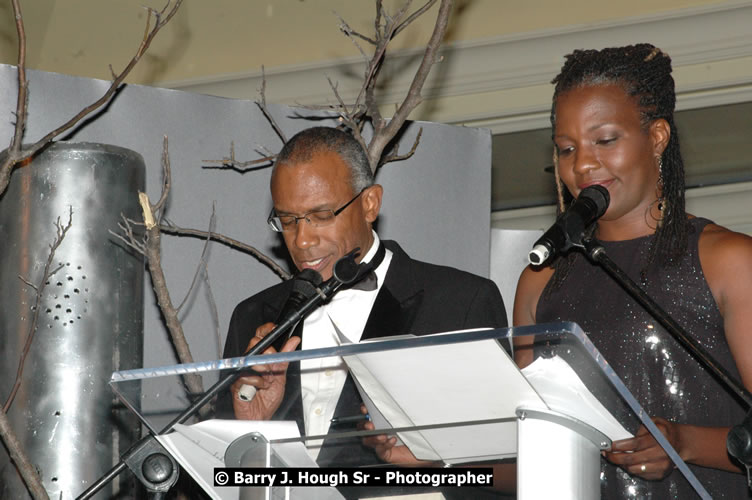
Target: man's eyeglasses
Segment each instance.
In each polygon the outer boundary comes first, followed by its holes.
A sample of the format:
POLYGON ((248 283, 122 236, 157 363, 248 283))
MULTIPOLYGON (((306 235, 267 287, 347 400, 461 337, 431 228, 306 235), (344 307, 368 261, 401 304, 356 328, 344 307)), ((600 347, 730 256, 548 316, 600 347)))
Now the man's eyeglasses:
POLYGON ((366 187, 345 204, 336 210, 328 209, 311 211, 301 216, 287 215, 276 215, 275 210, 272 210, 267 220, 269 227, 276 232, 286 232, 295 230, 299 220, 304 220, 310 225, 314 227, 324 227, 333 224, 335 217, 343 211, 355 201, 367 188, 366 187))

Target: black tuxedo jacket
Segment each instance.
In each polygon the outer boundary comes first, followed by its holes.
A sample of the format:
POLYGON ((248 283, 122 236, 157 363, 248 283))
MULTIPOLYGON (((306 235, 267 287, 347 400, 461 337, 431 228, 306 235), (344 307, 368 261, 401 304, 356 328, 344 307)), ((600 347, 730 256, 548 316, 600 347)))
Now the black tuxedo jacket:
MULTIPOLYGON (((495 328, 507 326, 506 313, 499 290, 493 281, 456 269, 412 260, 396 242, 384 240, 384 244, 393 254, 385 280, 379 291, 363 332, 362 340, 404 334, 420 335, 454 330, 487 327, 495 328)), ((234 310, 224 350, 224 358, 241 356, 259 325, 268 322, 275 322, 290 294, 292 281, 290 280, 264 290, 240 303, 234 310)), ((300 397, 299 372, 292 366, 296 363, 290 365, 284 400, 274 419, 295 420, 302 424, 302 402, 300 397)), ((335 411, 335 416, 360 414, 360 400, 349 376, 335 411)), ((229 393, 220 396, 217 406, 218 417, 232 418, 232 406, 229 393)), ((323 457, 323 449, 318 462, 332 463, 323 457)), ((295 332, 301 335, 302 321, 295 332)), ((333 463, 341 464, 332 458, 333 463)))

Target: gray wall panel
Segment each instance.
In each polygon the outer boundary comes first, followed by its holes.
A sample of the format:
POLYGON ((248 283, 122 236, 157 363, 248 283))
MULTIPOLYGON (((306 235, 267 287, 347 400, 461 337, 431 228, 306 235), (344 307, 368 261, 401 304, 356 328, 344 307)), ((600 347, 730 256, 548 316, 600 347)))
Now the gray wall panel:
MULTIPOLYGON (((271 204, 268 191, 269 169, 245 173, 202 169, 202 160, 220 158, 228 154, 230 142, 234 141, 238 159, 255 159, 254 149, 262 145, 276 152, 282 144, 254 103, 141 86, 126 86, 109 107, 72 134, 70 140, 110 143, 142 153, 147 166, 147 192, 154 201, 160 195, 162 135, 169 135, 173 182, 167 217, 179 226, 207 229, 212 206, 216 201, 217 231, 268 251, 280 244, 264 223, 271 204)), ((376 178, 385 188, 384 205, 378 226, 381 237, 398 240, 414 258, 456 267, 487 276, 489 272, 490 182, 491 143, 489 131, 415 122, 406 129, 401 151, 407 151, 420 126, 424 128, 421 144, 411 160, 385 165, 376 178)), ((30 71, 29 119, 25 142, 33 142, 103 93, 109 82, 49 73, 30 71)), ((223 341, 234 304, 246 297, 279 281, 275 274, 251 258, 212 243, 209 253, 210 279, 219 311, 220 334, 223 341)), ((204 244, 200 240, 163 236, 163 265, 174 302, 179 303, 189 288, 204 244)), ((217 358, 217 344, 204 286, 198 287, 182 314, 185 331, 197 361, 217 358)), ((174 360, 147 278, 145 282, 145 367, 172 364, 174 360)), ((7 117, 0 131, 0 142, 8 145, 12 132, 12 112, 15 108, 15 68, 1 65, 0 80, 5 91, 0 96, 0 107, 7 117)), ((296 116, 301 112, 282 106, 269 105, 287 135, 317 123, 296 116)))

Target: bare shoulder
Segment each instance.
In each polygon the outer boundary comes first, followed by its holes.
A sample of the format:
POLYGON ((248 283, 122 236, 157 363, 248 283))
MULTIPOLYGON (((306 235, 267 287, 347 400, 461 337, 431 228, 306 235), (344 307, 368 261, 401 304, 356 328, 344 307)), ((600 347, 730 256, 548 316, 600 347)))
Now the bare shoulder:
POLYGON ((752 340, 752 331, 748 328, 752 320, 752 242, 752 237, 729 230, 721 226, 711 224, 705 227, 700 237, 699 244, 700 262, 708 284, 723 317, 726 339, 743 381, 747 389, 752 389, 752 351, 748 348, 752 340))
POLYGON ((514 323, 516 326, 534 324, 535 320, 535 313, 538 301, 543 290, 554 273, 553 267, 537 267, 527 266, 522 272, 518 281, 515 297, 514 312, 514 323))
POLYGON ((532 288, 542 290, 554 273, 554 268, 549 266, 540 266, 536 267, 529 265, 521 272, 518 287, 523 285, 527 288, 532 288))
MULTIPOLYGON (((522 326, 535 324, 537 304, 546 285, 554 273, 554 269, 550 267, 534 267, 528 266, 523 271, 518 281, 515 297, 513 316, 513 325, 522 326)), ((525 367, 533 361, 533 351, 529 348, 532 344, 532 339, 523 337, 515 339, 515 360, 519 367, 525 367)))
POLYGON ((732 231, 722 226, 714 224, 709 224, 704 229, 700 236, 699 243, 700 258, 705 270, 706 264, 710 268, 731 263, 738 265, 748 265, 752 268, 752 237, 744 234, 732 231))
POLYGON ((722 312, 728 306, 730 301, 752 299, 752 237, 736 232, 715 224, 710 224, 704 228, 699 240, 699 257, 705 277, 722 312))

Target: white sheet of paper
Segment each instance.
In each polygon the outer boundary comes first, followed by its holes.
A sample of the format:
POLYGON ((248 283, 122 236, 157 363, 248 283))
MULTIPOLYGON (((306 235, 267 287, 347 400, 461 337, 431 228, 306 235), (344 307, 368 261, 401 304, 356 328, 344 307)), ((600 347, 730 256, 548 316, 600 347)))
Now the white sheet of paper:
MULTIPOLYGON (((516 411, 518 407, 549 409, 572 416, 596 428, 613 440, 632 437, 625 429, 593 395, 572 368, 560 357, 538 359, 521 372, 504 349, 494 339, 366 353, 344 357, 377 429, 435 425, 464 422, 468 424, 398 434, 417 458, 459 463, 516 456, 516 411), (474 421, 491 420, 509 418, 504 422, 469 425, 474 421)), ((386 342, 413 337, 400 336, 373 340, 386 342)), ((349 343, 333 322, 342 344, 349 343)))
MULTIPOLYGON (((511 421, 486 424, 462 425, 399 434, 401 438, 417 458, 455 463, 510 457, 516 455, 516 408, 521 405, 532 407, 547 408, 541 399, 521 374, 507 354, 495 340, 444 345, 368 353, 345 357, 348 366, 375 408, 374 413, 383 415, 389 427, 430 425, 507 418, 511 421)), ((396 339, 373 339, 386 342, 396 339)))
POLYGON ((599 430, 613 441, 633 437, 600 402, 590 391, 567 362, 557 355, 550 358, 540 357, 521 371, 527 379, 543 398, 551 409, 575 418, 599 430))
MULTIPOLYGON (((227 447, 236 439, 251 432, 259 432, 270 441, 274 440, 299 437, 298 425, 293 421, 264 421, 220 420, 206 420, 193 425, 177 424, 173 432, 165 435, 157 436, 158 440, 209 495, 214 500, 237 500, 239 496, 239 487, 214 488, 214 467, 225 467, 224 456, 227 447)), ((274 445, 274 450, 282 461, 293 467, 317 467, 316 463, 311 459, 302 442, 295 442, 274 445)))
MULTIPOLYGON (((401 411, 393 411, 399 408, 391 397, 378 382, 370 374, 357 357, 351 356, 345 358, 346 364, 353 375, 353 379, 363 402, 369 412, 370 419, 376 429, 387 429, 412 425, 404 416, 401 411), (360 379, 367 380, 370 392, 365 391, 359 381, 360 379), (380 402, 379 406, 374 403, 374 399, 380 402), (381 414, 382 407, 387 414, 381 414)), ((439 458, 426 442, 413 433, 416 437, 411 444, 410 449, 415 449, 414 453, 420 450, 421 454, 427 457, 434 457, 429 459, 435 460, 439 458)), ((338 339, 339 345, 347 345, 352 343, 343 333, 330 316, 329 318, 338 339)), ((402 441, 398 438, 397 445, 403 445, 402 441)))

